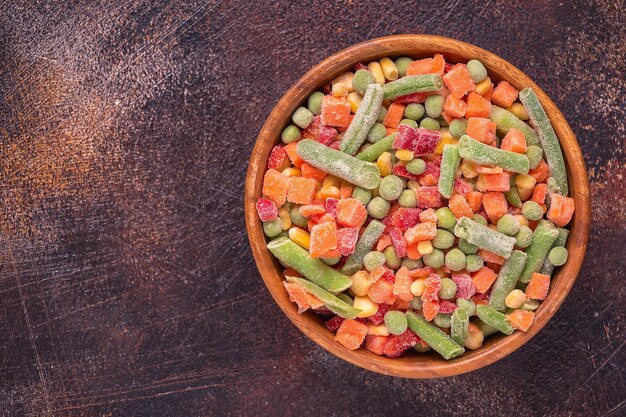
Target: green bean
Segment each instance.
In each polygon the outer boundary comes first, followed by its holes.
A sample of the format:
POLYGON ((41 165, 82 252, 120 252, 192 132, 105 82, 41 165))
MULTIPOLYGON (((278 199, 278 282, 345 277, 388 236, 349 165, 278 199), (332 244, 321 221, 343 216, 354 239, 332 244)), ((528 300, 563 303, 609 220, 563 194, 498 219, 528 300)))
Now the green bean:
POLYGON ((443 147, 442 159, 440 169, 440 174, 438 182, 438 190, 441 195, 448 199, 452 196, 456 173, 460 163, 460 158, 458 148, 456 145, 446 144, 443 147))
POLYGON ((540 142, 537 133, 526 123, 518 118, 512 113, 507 110, 491 104, 490 118, 492 122, 496 123, 498 130, 504 134, 508 133, 511 128, 516 128, 522 132, 526 140, 527 145, 538 145, 540 142))
POLYGON ((463 308, 458 308, 452 313, 451 322, 451 337, 453 341, 460 345, 463 345, 468 333, 469 325, 469 316, 467 311, 463 308))
POLYGON ((495 328, 487 324, 483 321, 479 319, 478 318, 475 322, 476 326, 480 329, 484 336, 485 337, 489 336, 498 332, 498 329, 495 328))
POLYGON ((354 319, 362 310, 352 307, 352 306, 331 293, 316 285, 311 282, 301 278, 287 276, 286 278, 288 282, 292 282, 298 284, 305 290, 323 302, 326 307, 341 317, 348 319, 354 319))
POLYGON ((465 239, 470 243, 475 245, 481 248, 497 254, 506 258, 510 256, 517 239, 505 235, 489 228, 477 222, 466 217, 461 217, 455 226, 454 233, 457 237, 465 239))
POLYGON ((550 222, 545 220, 541 220, 534 231, 532 241, 526 251, 528 258, 520 279, 521 284, 527 284, 530 280, 533 273, 538 272, 545 261, 550 250, 554 242, 559 235, 558 229, 550 222))
POLYGON ((543 157, 543 150, 540 146, 534 145, 530 145, 532 146, 528 146, 526 154, 529 160, 530 167, 531 169, 535 169, 539 164, 543 157))
POLYGON ((455 358, 463 354, 465 349, 453 340, 441 330, 427 321, 422 317, 411 311, 406 313, 409 328, 421 338, 425 342, 442 356, 446 360, 455 358))
POLYGON ((389 100, 402 96, 418 92, 428 92, 440 90, 443 86, 442 78, 438 75, 434 74, 428 74, 424 75, 415 75, 405 76, 397 80, 384 84, 383 89, 384 99, 389 100))
POLYGON ((354 155, 366 139, 369 131, 376 122, 378 113, 382 104, 383 96, 382 87, 378 84, 373 83, 368 86, 361 103, 349 126, 340 142, 340 150, 350 155, 354 155))
POLYGON ((482 165, 486 165, 499 166, 505 170, 523 174, 527 174, 529 170, 529 163, 528 159, 524 154, 520 154, 500 149, 480 142, 466 135, 461 137, 458 146, 458 150, 461 157, 482 165))
POLYGON ((372 220, 365 229, 364 231, 357 241, 354 251, 349 257, 341 270, 344 274, 352 275, 361 269, 363 265, 363 258, 373 247, 383 233, 385 228, 384 224, 376 220, 372 220))
POLYGON ((355 158, 365 161, 370 162, 376 161, 383 153, 391 149, 396 133, 392 133, 392 134, 384 138, 373 144, 366 149, 355 155, 355 158))
POLYGON ((505 261, 500 270, 497 278, 493 285, 490 294, 489 302, 492 307, 499 311, 504 311, 506 308, 505 303, 505 299, 508 294, 515 289, 518 280, 526 263, 527 258, 527 254, 521 251, 514 250, 509 258, 505 261))
POLYGON ((506 199, 508 203, 515 207, 520 208, 522 207, 522 203, 519 194, 518 189, 515 187, 511 187, 509 190, 504 193, 506 199))
POLYGON ((514 329, 508 321, 505 315, 492 307, 485 305, 478 305, 476 309, 478 317, 486 324, 498 330, 507 335, 513 334, 514 329))

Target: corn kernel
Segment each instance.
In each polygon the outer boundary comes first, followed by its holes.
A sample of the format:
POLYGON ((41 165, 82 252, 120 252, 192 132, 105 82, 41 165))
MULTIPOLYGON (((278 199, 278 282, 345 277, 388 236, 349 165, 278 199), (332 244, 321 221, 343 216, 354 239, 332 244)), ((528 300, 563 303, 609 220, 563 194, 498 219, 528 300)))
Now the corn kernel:
POLYGON ((418 183, 420 182, 413 180, 409 180, 407 183, 407 187, 413 191, 416 192, 421 188, 421 184, 418 183))
POLYGON ((533 177, 529 175, 523 174, 518 174, 515 179, 515 183, 518 189, 518 191, 521 190, 527 190, 531 189, 532 190, 536 184, 536 179, 533 177))
POLYGON ((331 90, 333 96, 343 96, 343 97, 347 96, 350 92, 354 90, 352 86, 352 79, 354 74, 351 72, 347 72, 331 81, 331 90))
POLYGON ((484 174, 479 174, 475 186, 476 184, 476 189, 481 192, 486 192, 486 187, 484 174))
POLYGON ((283 174, 289 177, 297 177, 301 176, 301 172, 300 170, 296 168, 290 167, 291 168, 287 168, 281 172, 283 173, 283 174))
POLYGON ((514 102, 507 110, 513 114, 518 118, 524 121, 529 120, 529 116, 527 111, 525 107, 520 103, 518 102, 514 102))
POLYGON ((283 231, 289 229, 292 225, 292 223, 289 211, 285 208, 280 208, 279 213, 278 213, 281 220, 282 227, 283 231))
POLYGON ((408 150, 404 149, 400 149, 402 150, 396 150, 395 155, 399 160, 404 161, 408 161, 412 160, 414 155, 413 151, 408 150))
POLYGON ((449 134, 445 136, 442 136, 442 140, 441 138, 438 143, 434 153, 440 155, 443 153, 443 149, 444 145, 449 144, 455 145, 458 144, 458 140, 453 137, 451 137, 453 136, 449 134))
POLYGON ((522 291, 518 289, 515 289, 508 294, 505 299, 505 305, 510 308, 515 309, 520 308, 526 300, 526 294, 522 291))
POLYGON ((362 310, 356 317, 363 318, 373 316, 378 310, 378 305, 367 296, 360 296, 356 295, 353 302, 353 307, 362 310))
POLYGON ((334 186, 325 186, 320 189, 319 194, 322 200, 324 200, 328 198, 334 198, 338 199, 341 197, 340 193, 340 189, 334 186))
POLYGON ((441 278, 448 277, 450 274, 450 272, 448 268, 444 266, 443 265, 442 267, 435 269, 435 273, 441 277, 441 278))
POLYGON ((373 284, 371 277, 367 271, 361 270, 363 271, 359 271, 351 276, 352 284, 350 288, 356 295, 361 296, 366 296, 370 288, 373 284))
POLYGON ((338 188, 341 184, 341 179, 335 176, 329 175, 327 176, 326 176, 322 183, 322 187, 333 186, 338 188))
POLYGON ((375 82, 381 85, 385 84, 385 77, 380 64, 378 62, 374 61, 375 62, 371 62, 367 65, 374 78, 375 82))
POLYGON ((384 57, 379 62, 384 76, 386 80, 392 81, 397 79, 399 74, 398 75, 398 70, 395 64, 390 58, 384 57))
POLYGON ((291 227, 288 232, 289 238, 297 244, 306 249, 309 250, 310 244, 310 236, 307 232, 300 228, 296 227, 291 227))
POLYGON ((418 251, 422 256, 427 255, 433 252, 433 246, 431 242, 432 241, 420 241, 417 245, 417 249, 418 251))
POLYGON ((518 194, 520 198, 520 200, 524 202, 530 199, 532 195, 533 191, 533 189, 519 189, 518 187, 518 194))
POLYGON ((529 222, 528 221, 523 215, 519 214, 520 215, 516 215, 513 217, 517 218, 517 219, 520 224, 520 226, 528 226, 529 222))
POLYGON ((351 111, 352 113, 356 113, 362 101, 362 97, 358 92, 354 91, 348 94, 347 99, 348 103, 350 103, 351 107, 351 111))
POLYGON ((476 170, 476 164, 473 162, 469 160, 465 159, 464 158, 460 166, 460 170, 464 177, 469 179, 474 178, 479 175, 478 174, 476 170))
POLYGON ((491 81, 489 77, 487 77, 487 78, 479 83, 475 85, 475 91, 481 96, 488 92, 492 85, 491 81))
POLYGON ((480 348, 482 345, 484 340, 484 336, 481 330, 475 324, 471 323, 469 325, 468 334, 464 342, 464 346, 469 349, 474 350, 480 348))
POLYGON ((383 336, 389 336, 389 331, 385 325, 383 324, 378 325, 368 324, 368 335, 383 336))
POLYGON ((414 296, 418 297, 422 295, 425 289, 425 278, 418 278, 412 283, 410 287, 410 291, 414 296))
POLYGON ((391 156, 390 152, 385 152, 379 156, 376 163, 380 171, 380 173, 382 177, 386 177, 392 173, 392 169, 391 156))

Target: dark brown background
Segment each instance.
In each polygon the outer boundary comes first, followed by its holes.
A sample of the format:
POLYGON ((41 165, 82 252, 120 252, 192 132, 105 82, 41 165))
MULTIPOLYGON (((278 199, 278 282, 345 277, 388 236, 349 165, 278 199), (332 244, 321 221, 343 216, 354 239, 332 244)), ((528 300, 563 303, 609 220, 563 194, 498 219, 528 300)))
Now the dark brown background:
POLYGON ((11 0, 0 5, 0 416, 88 416, 351 415, 622 416, 626 415, 624 273, 625 205, 624 169, 626 32, 623 2, 567 2, 451 1, 435 4, 424 2, 332 2, 303 5, 265 1, 127 1, 94 3, 11 0), (594 221, 586 263, 568 299, 546 328, 526 346, 494 365, 467 375, 432 381, 401 380, 371 373, 338 360, 304 337, 281 313, 268 294, 251 259, 243 219, 243 185, 247 159, 263 120, 286 89, 309 68, 329 55, 356 42, 395 33, 430 33, 458 38, 493 51, 526 72, 555 100, 578 136, 591 177, 594 221))

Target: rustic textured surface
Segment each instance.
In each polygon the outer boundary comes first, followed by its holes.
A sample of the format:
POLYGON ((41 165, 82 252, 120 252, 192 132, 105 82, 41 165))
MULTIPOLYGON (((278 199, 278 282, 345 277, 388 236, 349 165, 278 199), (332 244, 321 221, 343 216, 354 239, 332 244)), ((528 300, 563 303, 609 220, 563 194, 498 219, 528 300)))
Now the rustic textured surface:
POLYGON ((626 226, 624 77, 626 57, 622 1, 585 3, 446 2, 438 5, 319 3, 306 7, 272 2, 131 1, 98 3, 9 1, 0 6, 0 409, 0 416, 198 416, 221 415, 473 415, 618 416, 625 415, 625 300, 623 287, 626 226), (307 69, 335 51, 375 36, 423 32, 459 38, 495 52, 527 73, 555 100, 578 136, 591 176, 594 221, 586 263, 568 299, 547 327, 527 345, 495 365, 470 374, 442 380, 418 381, 395 379, 367 372, 334 358, 306 338, 280 313, 262 284, 247 248, 242 206, 245 163, 260 125, 280 96, 307 69))

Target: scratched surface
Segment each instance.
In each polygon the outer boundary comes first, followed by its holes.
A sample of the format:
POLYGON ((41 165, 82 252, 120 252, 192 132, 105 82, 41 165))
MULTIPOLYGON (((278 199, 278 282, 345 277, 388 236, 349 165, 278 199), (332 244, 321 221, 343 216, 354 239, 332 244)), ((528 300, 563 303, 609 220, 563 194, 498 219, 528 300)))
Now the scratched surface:
POLYGON ((626 35, 623 1, 571 2, 450 1, 436 5, 385 2, 385 6, 358 2, 316 2, 305 7, 294 2, 197 1, 39 2, 8 0, 0 5, 0 376, 0 416, 125 416, 434 415, 626 416, 624 262, 626 231, 625 147, 626 35), (594 220, 587 259, 574 289, 556 316, 531 342, 499 363, 467 375, 436 381, 401 380, 370 373, 338 360, 311 342, 284 317, 263 286, 248 249, 243 218, 243 185, 247 158, 264 119, 287 88, 310 67, 332 53, 359 41, 389 34, 414 32, 452 36, 492 50, 527 73, 556 101, 579 138, 591 177, 594 220))

